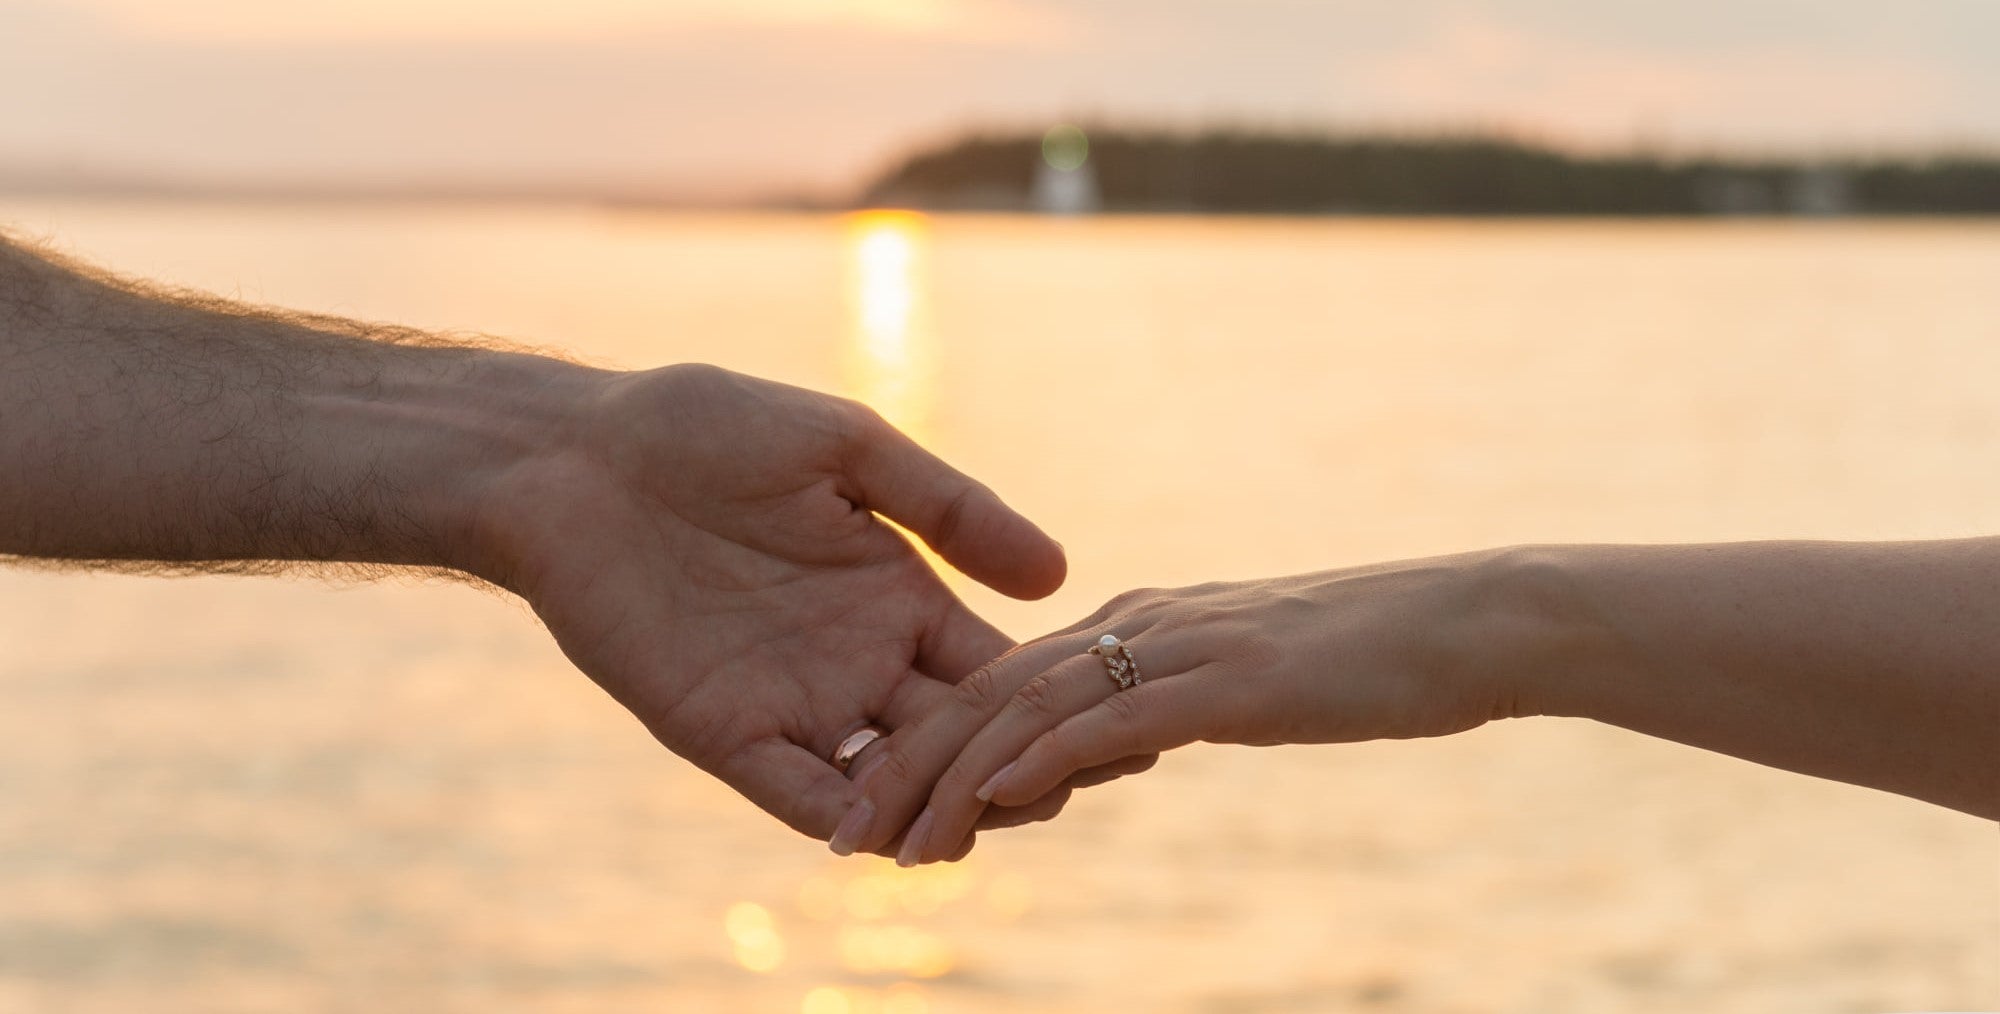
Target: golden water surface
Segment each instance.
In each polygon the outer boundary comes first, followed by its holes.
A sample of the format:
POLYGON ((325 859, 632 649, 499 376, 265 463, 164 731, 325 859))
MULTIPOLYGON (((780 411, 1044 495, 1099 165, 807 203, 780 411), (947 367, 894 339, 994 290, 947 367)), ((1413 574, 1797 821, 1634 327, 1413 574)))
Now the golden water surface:
MULTIPOLYGON (((465 587, 229 579, 167 580, 0 571, 0 1011, 801 1011, 811 1014, 1032 1011, 1768 1012, 2000 1007, 2000 835, 1991 823, 1864 789, 1824 783, 1577 721, 1523 720, 1440 741, 1268 750, 1190 747, 1146 775, 1082 794, 1056 823, 988 836, 965 864, 912 871, 830 856, 665 751, 563 660, 520 606, 465 587)), ((1041 604, 965 593, 1018 637, 1068 622, 1120 588, 1269 574, 1518 542, 1940 537, 2000 532, 2000 226, 1956 223, 1489 223, 652 215, 578 208, 25 203, 0 204, 0 221, 122 271, 311 310, 510 336, 633 367, 696 359, 865 398, 1036 518, 1069 547, 1071 585, 1041 604)))

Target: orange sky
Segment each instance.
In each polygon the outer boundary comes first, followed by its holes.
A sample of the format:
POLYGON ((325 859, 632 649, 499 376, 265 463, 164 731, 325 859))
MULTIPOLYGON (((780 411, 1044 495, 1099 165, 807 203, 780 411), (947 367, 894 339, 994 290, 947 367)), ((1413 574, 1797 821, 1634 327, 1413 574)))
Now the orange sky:
POLYGON ((1233 0, 354 0, 283 3, 253 0, 0 0, 0 174, 158 176, 202 182, 579 186, 710 193, 846 186, 908 145, 974 123, 1035 124, 1087 115, 1176 124, 1230 119, 1282 125, 1486 126, 1530 131, 1577 143, 1802 148, 2000 141, 2000 4, 1985 0, 1696 0, 1668 5, 1582 0, 1233 0))

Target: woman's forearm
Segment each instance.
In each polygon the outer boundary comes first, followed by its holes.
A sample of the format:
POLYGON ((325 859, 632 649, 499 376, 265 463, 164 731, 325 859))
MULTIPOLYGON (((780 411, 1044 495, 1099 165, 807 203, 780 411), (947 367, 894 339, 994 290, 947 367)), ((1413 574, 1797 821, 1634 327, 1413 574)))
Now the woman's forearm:
POLYGON ((1553 636, 1520 683, 1517 706, 1525 713, 1577 716, 1795 771, 1913 796, 2000 820, 2000 538, 1912 543, 1781 542, 1657 547, 1582 546, 1523 549, 1502 556, 1516 583, 1552 619, 1553 636))
POLYGON ((1040 798, 1083 770, 1192 743, 1328 743, 1451 735, 1497 719, 1544 715, 1584 717, 1786 769, 1900 793, 1996 820, 2000 812, 2000 539, 1900 544, 1766 543, 1702 546, 1567 546, 1502 549, 1278 578, 1126 593, 1072 627, 1022 646, 965 680, 948 710, 919 725, 928 740, 904 739, 913 756, 927 741, 958 752, 905 841, 901 862, 946 858, 988 805, 1019 806, 1040 798))

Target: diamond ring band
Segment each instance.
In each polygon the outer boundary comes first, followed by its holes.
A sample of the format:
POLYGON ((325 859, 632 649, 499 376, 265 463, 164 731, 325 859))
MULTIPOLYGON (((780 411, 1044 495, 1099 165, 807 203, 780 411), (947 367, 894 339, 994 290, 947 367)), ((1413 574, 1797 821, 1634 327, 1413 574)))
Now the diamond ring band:
POLYGON ((1125 645, 1114 635, 1107 634, 1102 636, 1096 644, 1087 649, 1087 653, 1099 656, 1104 662, 1107 672, 1120 692, 1141 684, 1142 678, 1138 665, 1129 647, 1125 645))

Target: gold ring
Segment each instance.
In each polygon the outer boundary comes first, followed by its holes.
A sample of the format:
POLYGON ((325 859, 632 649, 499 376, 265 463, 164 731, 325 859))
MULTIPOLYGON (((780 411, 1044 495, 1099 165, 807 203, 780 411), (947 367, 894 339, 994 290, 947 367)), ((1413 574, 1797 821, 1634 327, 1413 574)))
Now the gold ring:
POLYGON ((1098 643, 1087 649, 1087 653, 1097 655, 1103 659, 1107 672, 1116 685, 1118 691, 1128 690, 1142 682, 1141 673, 1130 648, 1113 635, 1106 634, 1099 639, 1098 643))
POLYGON ((886 734, 875 726, 867 726, 851 734, 841 741, 832 754, 831 759, 834 766, 844 773, 860 752, 873 742, 886 734))

